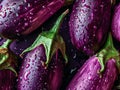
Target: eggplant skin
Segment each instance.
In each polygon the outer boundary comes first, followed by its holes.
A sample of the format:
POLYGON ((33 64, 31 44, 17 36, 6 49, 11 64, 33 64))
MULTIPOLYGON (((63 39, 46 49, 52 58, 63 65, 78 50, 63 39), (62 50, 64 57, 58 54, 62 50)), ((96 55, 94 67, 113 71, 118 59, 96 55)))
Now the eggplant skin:
POLYGON ((49 74, 48 73, 47 69, 44 69, 46 68, 42 65, 43 61, 44 63, 46 58, 45 55, 45 51, 43 47, 41 46, 38 47, 32 51, 28 53, 24 60, 22 65, 20 71, 18 78, 18 90, 40 90, 41 87, 47 89, 46 87, 49 87, 45 85, 48 85, 44 82, 47 82, 47 77, 45 76, 49 74))
POLYGON ((20 35, 25 35, 30 33, 35 30, 42 24, 57 11, 64 5, 65 0, 2 0, 0 3, 0 34, 5 37, 8 38, 16 38, 22 36, 20 35))
POLYGON ((76 0, 76 1, 73 6, 72 12, 70 18, 69 25, 71 40, 74 46, 79 50, 81 50, 88 55, 92 55, 100 49, 100 48, 103 44, 106 38, 109 28, 111 12, 111 0, 76 0))
POLYGON ((6 69, 7 70, 3 69, 5 70, 0 70, 0 90, 16 90, 15 87, 16 89, 15 85, 16 86, 15 84, 16 80, 16 76, 14 72, 6 69))
POLYGON ((116 63, 115 65, 115 60, 113 59, 108 60, 108 62, 106 64, 105 70, 102 74, 102 77, 99 76, 101 75, 97 72, 99 71, 101 67, 99 63, 98 58, 95 56, 91 56, 93 57, 89 58, 87 62, 79 69, 77 73, 73 78, 69 84, 66 90, 111 90, 113 86, 115 80, 116 80, 118 72, 117 73, 116 63))
POLYGON ((111 27, 112 31, 112 34, 116 40, 120 42, 120 3, 115 7, 112 19, 112 23, 111 27))
POLYGON ((64 60, 62 56, 62 55, 59 50, 58 50, 53 57, 51 62, 48 68, 49 72, 49 79, 48 83, 49 85, 49 89, 47 90, 60 90, 61 84, 62 86, 62 81, 64 73, 63 70, 64 72, 64 65, 65 65, 63 60, 64 60))
POLYGON ((62 64, 59 60, 58 58, 56 62, 56 58, 53 58, 51 61, 49 66, 47 68, 44 64, 46 60, 45 49, 43 45, 41 45, 37 47, 33 50, 28 53, 25 58, 23 62, 19 73, 18 80, 17 90, 59 90, 60 85, 62 80, 62 74, 63 68, 62 64))

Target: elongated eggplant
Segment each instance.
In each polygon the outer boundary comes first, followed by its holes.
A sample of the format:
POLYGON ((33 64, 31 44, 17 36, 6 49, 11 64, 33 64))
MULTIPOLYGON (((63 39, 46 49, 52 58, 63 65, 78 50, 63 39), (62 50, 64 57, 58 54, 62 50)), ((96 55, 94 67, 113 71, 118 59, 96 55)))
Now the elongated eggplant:
POLYGON ((120 11, 120 3, 115 7, 113 15, 111 28, 112 30, 112 34, 116 40, 120 42, 120 28, 119 30, 120 26, 120 23, 119 25, 120 21, 120 13, 119 15, 120 11))
POLYGON ((103 44, 106 38, 106 36, 108 32, 110 22, 111 10, 111 0, 80 0, 76 0, 76 2, 74 4, 72 12, 70 18, 69 24, 71 40, 74 46, 79 50, 81 50, 88 55, 92 55, 97 51, 98 51, 103 44))
POLYGON ((8 46, 10 45, 11 41, 12 40, 6 40, 0 47, 0 90, 15 90, 16 80, 16 76, 17 74, 16 69, 17 65, 17 61, 13 53, 9 50, 8 46))
POLYGON ((63 73, 63 67, 64 65, 60 57, 59 51, 60 51, 64 59, 67 61, 67 58, 65 52, 65 44, 61 36, 57 34, 62 20, 68 12, 68 10, 66 10, 58 19, 53 27, 50 31, 45 31, 40 34, 31 46, 22 52, 22 55, 27 52, 28 52, 27 55, 26 55, 21 67, 18 79, 18 85, 17 89, 20 90, 38 90, 42 89, 49 90, 59 90, 62 81, 63 73))
POLYGON ((2 0, 0 3, 0 34, 5 37, 10 38, 16 38, 17 36, 24 35, 28 34, 36 29, 42 24, 57 11, 63 6, 64 6, 65 2, 66 2, 70 3, 69 2, 73 0, 2 0))
POLYGON ((67 90, 112 90, 112 88, 116 79, 117 79, 118 73, 120 73, 120 64, 119 53, 114 47, 112 42, 111 35, 109 35, 107 43, 105 45, 104 49, 103 49, 98 53, 95 55, 94 55, 88 59, 84 65, 79 69, 77 73, 74 77, 70 83, 67 88, 67 90))

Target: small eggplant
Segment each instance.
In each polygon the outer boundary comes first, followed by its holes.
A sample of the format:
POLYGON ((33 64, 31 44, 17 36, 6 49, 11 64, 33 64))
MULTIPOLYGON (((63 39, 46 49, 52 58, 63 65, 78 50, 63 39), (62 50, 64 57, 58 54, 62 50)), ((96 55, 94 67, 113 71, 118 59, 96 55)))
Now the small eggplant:
POLYGON ((112 30, 112 34, 115 39, 120 42, 120 13, 119 15, 120 11, 120 3, 115 7, 113 15, 111 28, 112 30))
POLYGON ((16 71, 17 63, 17 59, 13 53, 9 50, 8 46, 10 45, 11 41, 12 40, 6 40, 0 47, 0 90, 15 90, 16 80, 17 76, 16 78, 17 72, 16 71))
POLYGON ((76 1, 73 6, 72 12, 70 18, 69 24, 71 40, 73 44, 77 49, 82 51, 86 54, 88 55, 92 55, 96 53, 104 43, 108 32, 110 23, 111 9, 112 3, 111 5, 111 0, 76 0, 76 1))
POLYGON ((114 48, 112 41, 111 34, 110 34, 108 38, 108 40, 103 49, 95 55, 94 55, 88 59, 84 65, 79 69, 77 73, 69 84, 66 90, 112 90, 112 88, 116 79, 117 79, 117 77, 120 72, 120 60, 118 51, 114 48))
POLYGON ((65 44, 61 36, 57 34, 61 23, 63 19, 68 12, 68 10, 66 10, 58 19, 53 27, 50 31, 45 31, 40 34, 37 38, 32 45, 25 50, 23 51, 21 55, 22 55, 27 52, 28 52, 27 55, 26 55, 21 67, 18 78, 18 82, 17 89, 20 90, 59 90, 62 81, 63 73, 63 69, 64 65, 61 58, 60 59, 60 55, 59 51, 60 51, 63 57, 66 61, 67 63, 67 57, 65 53, 65 44))
POLYGON ((70 2, 71 1, 73 0, 3 0, 1 1, 0 2, 0 35, 1 35, 7 38, 15 38, 21 35, 25 35, 30 33, 35 30, 42 24, 50 17, 56 12, 63 6, 64 6, 64 5, 66 1, 66 4, 70 2))

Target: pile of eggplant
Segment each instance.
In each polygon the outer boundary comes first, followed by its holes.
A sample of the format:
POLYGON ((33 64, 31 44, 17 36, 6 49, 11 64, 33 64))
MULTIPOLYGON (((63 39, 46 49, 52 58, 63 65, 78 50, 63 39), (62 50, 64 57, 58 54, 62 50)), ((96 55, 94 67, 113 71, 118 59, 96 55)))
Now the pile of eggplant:
POLYGON ((120 0, 0 0, 0 90, 120 90, 120 0))

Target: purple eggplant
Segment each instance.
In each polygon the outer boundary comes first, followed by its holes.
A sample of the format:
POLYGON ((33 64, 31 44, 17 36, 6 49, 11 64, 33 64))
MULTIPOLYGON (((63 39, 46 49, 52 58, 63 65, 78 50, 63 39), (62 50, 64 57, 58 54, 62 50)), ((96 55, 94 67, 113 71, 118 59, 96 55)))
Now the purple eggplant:
POLYGON ((72 12, 70 18, 69 24, 71 40, 73 44, 77 49, 82 51, 86 54, 88 55, 92 55, 97 52, 104 43, 106 38, 106 36, 108 32, 110 21, 111 12, 111 8, 112 4, 111 5, 111 0, 76 0, 76 1, 73 6, 72 12))
POLYGON ((0 90, 15 90, 15 85, 16 85, 15 81, 16 83, 17 74, 16 70, 17 64, 17 59, 13 53, 9 50, 8 46, 10 45, 11 41, 12 40, 6 40, 0 47, 0 90))
POLYGON ((120 42, 120 28, 119 30, 120 26, 120 13, 119 15, 120 11, 120 3, 115 7, 113 15, 111 28, 112 30, 112 34, 116 40, 120 42))
POLYGON ((15 38, 21 35, 25 35, 30 33, 36 29, 42 24, 57 11, 63 6, 64 6, 65 2, 66 2, 70 3, 69 2, 73 0, 4 0, 0 1, 0 29, 1 27, 0 31, 0 35, 1 35, 8 38, 15 38))
POLYGON ((95 55, 94 55, 87 60, 84 64, 78 71, 77 73, 73 78, 69 84, 66 90, 112 90, 114 83, 117 78, 117 77, 120 72, 120 60, 119 53, 114 47, 112 41, 111 35, 110 33, 107 41, 103 49, 95 55))
POLYGON ((62 21, 65 16, 68 12, 68 10, 66 10, 57 20, 55 24, 51 30, 49 31, 45 31, 40 34, 37 38, 32 45, 25 50, 23 51, 21 55, 24 55, 22 54, 27 53, 27 55, 25 57, 20 70, 18 78, 18 82, 17 89, 20 90, 39 90, 43 89, 48 90, 59 90, 62 80, 63 75, 63 71, 64 63, 63 59, 60 59, 63 57, 67 63, 67 57, 65 53, 65 44, 62 38, 58 33, 59 28, 62 21), (63 56, 60 58, 61 54, 63 56), (60 50, 60 54, 59 52, 60 50))

